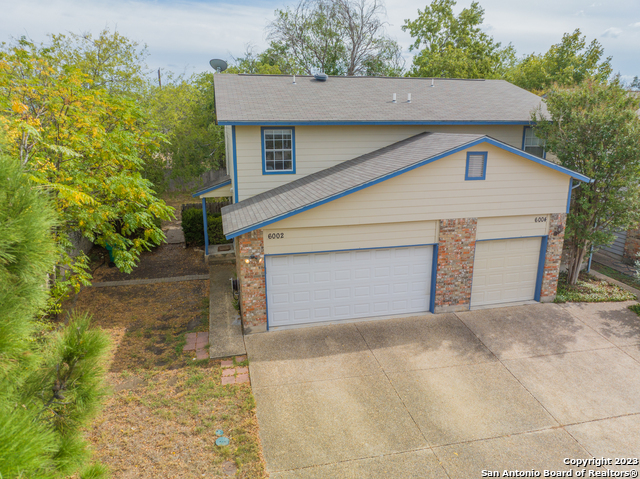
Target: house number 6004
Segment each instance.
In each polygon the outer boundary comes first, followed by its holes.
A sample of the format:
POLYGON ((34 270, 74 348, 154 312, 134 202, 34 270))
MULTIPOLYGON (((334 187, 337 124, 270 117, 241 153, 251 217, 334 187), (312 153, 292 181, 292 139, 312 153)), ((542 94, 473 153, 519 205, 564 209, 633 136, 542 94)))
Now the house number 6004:
POLYGON ((284 233, 270 233, 266 236, 268 236, 268 239, 283 239, 284 237, 284 233))
POLYGON ((545 222, 547 221, 547 217, 536 217, 535 220, 535 222, 545 222))

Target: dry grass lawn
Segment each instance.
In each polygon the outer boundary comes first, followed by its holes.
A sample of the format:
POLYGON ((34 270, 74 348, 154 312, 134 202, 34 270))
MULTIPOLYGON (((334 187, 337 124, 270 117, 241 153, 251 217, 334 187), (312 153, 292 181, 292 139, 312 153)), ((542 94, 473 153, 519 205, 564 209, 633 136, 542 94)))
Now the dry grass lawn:
MULTIPOLYGON (((110 467, 113 478, 197 478, 208 477, 265 478, 266 474, 259 441, 253 396, 249 384, 222 386, 220 360, 195 361, 194 353, 182 353, 186 332, 208 331, 208 310, 209 280, 197 280, 172 283, 83 289, 66 307, 91 313, 95 324, 109 333, 113 341, 108 377, 113 393, 106 401, 102 411, 87 432, 97 458, 110 467), (218 428, 230 439, 230 445, 221 447, 214 445, 218 428)), ((142 261, 150 261, 156 256, 148 255, 142 261)), ((188 261, 189 250, 183 250, 188 261)))

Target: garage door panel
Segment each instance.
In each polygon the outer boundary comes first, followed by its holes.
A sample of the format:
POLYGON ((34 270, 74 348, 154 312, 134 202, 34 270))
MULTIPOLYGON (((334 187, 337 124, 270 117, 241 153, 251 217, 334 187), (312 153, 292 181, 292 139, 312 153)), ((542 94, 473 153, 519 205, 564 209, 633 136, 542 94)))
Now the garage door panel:
POLYGON ((433 251, 431 246, 395 248, 267 257, 267 293, 269 324, 274 326, 309 322, 334 320, 381 315, 429 311, 432 255, 433 251), (297 261, 297 256, 304 256, 303 261, 297 261), (289 309, 288 314, 283 314, 285 309, 289 309))
POLYGON ((483 241, 476 244, 471 302, 471 306, 477 306, 522 301, 534 299, 541 241, 541 237, 504 240, 483 241))

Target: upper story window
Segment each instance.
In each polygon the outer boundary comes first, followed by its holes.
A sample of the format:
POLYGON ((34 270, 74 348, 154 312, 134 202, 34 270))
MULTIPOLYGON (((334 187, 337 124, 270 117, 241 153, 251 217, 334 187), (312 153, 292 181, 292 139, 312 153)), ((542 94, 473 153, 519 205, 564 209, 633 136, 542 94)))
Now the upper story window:
POLYGON ((291 174, 295 173, 295 141, 294 128, 262 128, 263 173, 264 174, 291 174))
POLYGON ((544 143, 541 139, 536 136, 533 128, 529 127, 525 127, 524 129, 523 150, 526 152, 544 159, 545 154, 544 143))
POLYGON ((486 178, 487 156, 487 152, 468 152, 466 165, 465 180, 483 180, 486 178))

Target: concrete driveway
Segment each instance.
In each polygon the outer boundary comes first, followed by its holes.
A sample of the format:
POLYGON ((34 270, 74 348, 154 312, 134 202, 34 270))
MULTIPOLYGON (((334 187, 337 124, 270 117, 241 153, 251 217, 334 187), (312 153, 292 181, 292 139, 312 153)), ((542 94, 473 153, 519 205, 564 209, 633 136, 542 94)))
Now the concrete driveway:
MULTIPOLYGON (((464 478, 491 477, 481 471, 538 470, 569 471, 564 459, 640 457, 640 318, 626 308, 629 303, 562 305, 544 304, 297 329, 245 337, 264 453, 271 478, 464 478)), ((631 467, 612 464, 607 468, 619 471, 631 467)))

